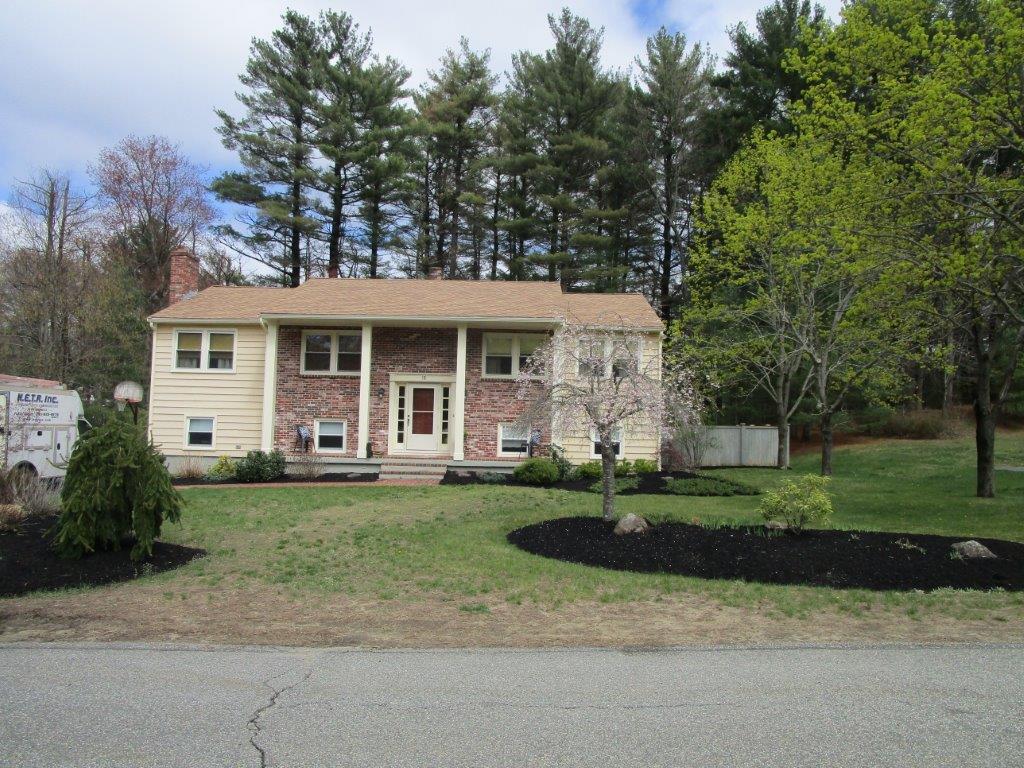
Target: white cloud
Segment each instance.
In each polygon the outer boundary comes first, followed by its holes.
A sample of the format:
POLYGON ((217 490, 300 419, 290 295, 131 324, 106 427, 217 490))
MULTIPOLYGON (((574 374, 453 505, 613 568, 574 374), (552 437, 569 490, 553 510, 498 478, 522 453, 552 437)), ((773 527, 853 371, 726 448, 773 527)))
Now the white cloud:
MULTIPOLYGON (((128 134, 161 134, 180 144, 195 161, 217 169, 234 164, 234 155, 222 147, 216 134, 215 108, 237 111, 234 96, 252 37, 269 37, 287 6, 314 15, 329 3, 299 0, 287 4, 265 0, 182 0, 173 3, 132 0, 4 0, 0 12, 0 136, 0 198, 13 181, 43 166, 71 172, 80 182, 99 150, 128 134)), ((414 82, 421 82, 446 47, 454 46, 464 34, 474 48, 490 47, 495 71, 509 70, 513 52, 524 49, 541 51, 551 44, 545 14, 556 13, 566 0, 529 0, 483 3, 473 0, 441 2, 354 0, 344 5, 364 29, 373 29, 377 52, 394 56, 412 69, 414 82)), ((605 64, 626 68, 643 48, 645 29, 662 22, 685 31, 691 40, 711 40, 714 50, 723 50, 726 24, 750 19, 761 2, 715 3, 710 0, 671 0, 661 8, 662 19, 636 19, 627 0, 579 0, 568 5, 605 30, 605 64)))

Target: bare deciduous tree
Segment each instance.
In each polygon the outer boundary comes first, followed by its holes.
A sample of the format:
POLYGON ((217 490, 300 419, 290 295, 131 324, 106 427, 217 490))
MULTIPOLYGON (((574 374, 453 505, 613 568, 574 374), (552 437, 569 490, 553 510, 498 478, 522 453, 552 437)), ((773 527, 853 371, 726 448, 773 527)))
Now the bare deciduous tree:
POLYGON ((178 146, 159 136, 138 137, 129 136, 113 147, 104 150, 90 172, 104 204, 103 222, 120 240, 121 249, 133 261, 143 285, 149 312, 161 308, 165 301, 169 276, 169 254, 174 247, 184 244, 192 245, 214 218, 202 176, 202 169, 182 154, 178 146))

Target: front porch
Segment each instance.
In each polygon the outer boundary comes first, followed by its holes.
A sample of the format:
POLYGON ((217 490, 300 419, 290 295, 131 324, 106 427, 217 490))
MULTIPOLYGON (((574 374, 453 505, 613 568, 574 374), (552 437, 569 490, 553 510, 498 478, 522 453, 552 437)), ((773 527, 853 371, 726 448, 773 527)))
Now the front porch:
MULTIPOLYGON (((408 323, 346 324, 292 320, 265 320, 267 344, 264 367, 262 450, 282 450, 294 465, 304 449, 299 431, 309 437, 310 448, 329 471, 390 474, 386 465, 391 459, 397 475, 403 462, 444 468, 450 466, 483 471, 509 472, 524 455, 503 450, 502 435, 518 418, 526 404, 516 399, 516 382, 513 375, 487 375, 484 363, 485 337, 546 334, 551 323, 472 327, 467 323, 427 326, 408 323)), ((542 429, 546 442, 549 430, 542 429)))

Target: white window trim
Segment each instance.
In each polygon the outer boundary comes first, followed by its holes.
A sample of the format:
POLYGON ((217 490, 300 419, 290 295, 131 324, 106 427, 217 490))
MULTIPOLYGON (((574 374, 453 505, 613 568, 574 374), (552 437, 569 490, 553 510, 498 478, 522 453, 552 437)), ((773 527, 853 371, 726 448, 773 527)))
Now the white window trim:
POLYGON ((183 434, 183 445, 187 450, 196 451, 215 451, 217 446, 217 417, 209 415, 185 415, 183 425, 184 429, 183 434), (212 436, 211 445, 207 446, 201 445, 192 445, 189 441, 189 422, 193 419, 208 419, 212 420, 212 436))
MULTIPOLYGON (((596 452, 594 446, 599 440, 596 428, 591 428, 590 433, 589 451, 591 459, 602 459, 601 454, 596 452)), ((616 459, 623 459, 625 452, 625 431, 621 428, 615 428, 620 432, 619 449, 616 455, 616 459)))
MULTIPOLYGON (((484 333, 481 348, 481 375, 482 379, 505 380, 513 380, 518 378, 520 372, 519 365, 521 337, 526 336, 534 336, 545 337, 545 342, 547 335, 542 333, 484 333), (512 374, 489 374, 486 369, 488 343, 491 338, 511 338, 512 374)), ((540 377, 530 377, 536 379, 540 377)))
MULTIPOLYGON (((612 339, 604 339, 604 350, 602 354, 607 360, 606 366, 604 374, 604 378, 612 378, 614 362, 612 358, 612 339)), ((643 338, 638 338, 637 343, 636 363, 638 372, 643 370, 643 360, 644 342, 643 338)), ((576 376, 580 376, 579 370, 580 362, 582 355, 578 347, 576 352, 577 360, 575 372, 576 376)), ((581 346, 589 343, 589 339, 581 339, 579 343, 581 346)))
POLYGON ((308 376, 327 376, 360 377, 362 370, 344 371, 338 371, 338 336, 349 336, 362 338, 362 330, 312 329, 303 329, 300 347, 300 374, 308 376), (331 344, 329 364, 329 369, 325 371, 307 370, 305 365, 306 347, 306 340, 308 335, 328 335, 331 339, 331 344))
POLYGON ((234 374, 237 367, 237 331, 233 329, 211 328, 193 328, 178 328, 174 330, 172 342, 171 359, 172 372, 191 373, 234 374), (232 335, 232 368, 209 368, 209 355, 210 333, 232 335), (201 334, 200 359, 200 366, 196 368, 179 368, 177 362, 178 352, 178 338, 181 333, 201 334))
POLYGON ((342 454, 349 450, 349 445, 347 431, 347 420, 343 419, 326 418, 324 419, 314 419, 314 450, 318 453, 342 454), (342 427, 343 448, 339 449, 335 448, 327 448, 323 449, 319 447, 320 429, 321 422, 334 423, 340 423, 342 427))
POLYGON ((524 458, 529 455, 529 447, 531 435, 531 429, 526 429, 526 450, 522 452, 507 452, 502 450, 503 442, 503 429, 518 426, 513 423, 499 423, 497 430, 497 448, 496 455, 500 457, 509 457, 524 458))

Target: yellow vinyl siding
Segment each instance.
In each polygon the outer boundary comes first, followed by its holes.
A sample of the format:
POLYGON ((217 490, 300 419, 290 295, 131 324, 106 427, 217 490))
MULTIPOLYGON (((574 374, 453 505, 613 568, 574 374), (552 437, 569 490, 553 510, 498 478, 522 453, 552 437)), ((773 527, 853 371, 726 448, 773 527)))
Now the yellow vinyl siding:
POLYGON ((167 456, 179 456, 183 454, 242 457, 248 450, 260 449, 266 333, 261 326, 232 326, 204 325, 201 329, 214 331, 233 330, 236 334, 234 371, 205 370, 199 371, 173 371, 175 330, 195 330, 191 327, 159 324, 154 331, 153 371, 149 415, 150 432, 158 448, 167 456), (185 418, 190 417, 215 417, 213 448, 188 448, 185 443, 185 418))
MULTIPOLYGON (((624 458, 631 460, 639 458, 649 459, 657 461, 660 457, 660 436, 655 429, 645 428, 640 430, 627 428, 625 436, 624 458)), ((574 463, 592 461, 589 430, 583 434, 563 435, 560 442, 567 459, 574 463)), ((643 339, 642 358, 642 366, 654 365, 660 358, 661 350, 661 341, 660 334, 646 334, 643 339)), ((566 371, 567 375, 576 375, 574 371, 566 371)), ((656 369, 660 376, 660 365, 656 369)))

